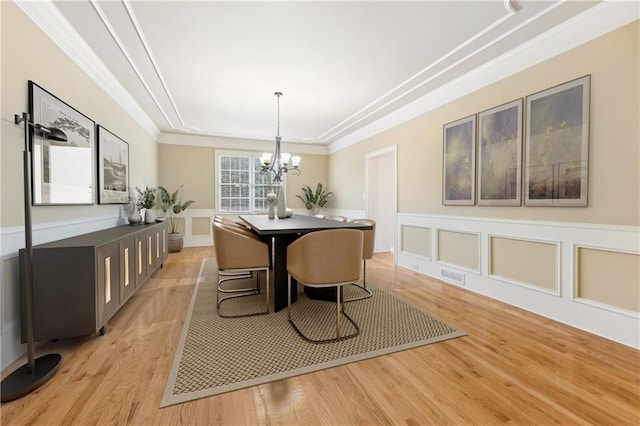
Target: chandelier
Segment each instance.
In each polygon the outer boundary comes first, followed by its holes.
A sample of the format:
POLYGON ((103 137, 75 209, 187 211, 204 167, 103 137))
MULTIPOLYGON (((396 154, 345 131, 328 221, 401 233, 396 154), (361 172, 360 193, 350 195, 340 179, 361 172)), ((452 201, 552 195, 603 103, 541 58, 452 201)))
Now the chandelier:
POLYGON ((275 92, 274 94, 277 98, 277 126, 275 152, 274 154, 268 153, 263 153, 260 159, 262 170, 261 168, 262 173, 269 173, 273 174, 274 183, 282 183, 283 179, 285 173, 291 172, 297 175, 300 174, 299 166, 301 158, 287 153, 281 153, 280 119, 280 97, 284 94, 281 92, 275 92))

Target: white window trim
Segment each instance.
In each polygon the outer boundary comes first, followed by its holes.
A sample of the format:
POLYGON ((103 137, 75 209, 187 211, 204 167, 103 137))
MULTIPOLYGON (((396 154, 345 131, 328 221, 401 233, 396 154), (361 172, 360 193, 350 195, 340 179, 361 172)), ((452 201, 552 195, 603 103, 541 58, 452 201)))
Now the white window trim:
MULTIPOLYGON (((268 210, 253 210, 253 203, 250 202, 251 209, 249 212, 243 211, 226 211, 221 209, 221 193, 220 189, 221 175, 220 177, 221 169, 220 164, 222 156, 230 156, 243 157, 258 158, 262 155, 262 151, 241 151, 215 150, 215 183, 214 187, 216 206, 216 211, 221 214, 246 214, 263 213, 268 210)), ((253 174, 252 175, 250 184, 252 194, 255 195, 255 182, 253 182, 253 174)), ((286 191, 286 174, 282 184, 282 189, 286 191)))

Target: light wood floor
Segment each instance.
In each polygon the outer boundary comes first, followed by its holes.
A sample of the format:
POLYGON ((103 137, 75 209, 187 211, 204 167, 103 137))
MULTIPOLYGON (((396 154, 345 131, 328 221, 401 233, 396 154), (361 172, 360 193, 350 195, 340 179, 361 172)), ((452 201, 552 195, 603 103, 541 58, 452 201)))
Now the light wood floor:
MULTIPOLYGON (((158 408, 202 258, 214 255, 212 248, 188 248, 177 254, 171 254, 163 269, 158 271, 109 323, 106 335, 47 343, 38 353, 59 352, 63 357, 62 367, 48 383, 28 396, 1 406, 1 425, 108 424, 162 425, 184 424, 335 425, 368 424, 558 424, 636 425, 640 423, 640 352, 393 265, 392 255, 380 254, 368 263, 368 279, 412 304, 466 331, 468 336, 268 384, 162 409, 158 408)), ((11 372, 22 360, 2 373, 11 372)))

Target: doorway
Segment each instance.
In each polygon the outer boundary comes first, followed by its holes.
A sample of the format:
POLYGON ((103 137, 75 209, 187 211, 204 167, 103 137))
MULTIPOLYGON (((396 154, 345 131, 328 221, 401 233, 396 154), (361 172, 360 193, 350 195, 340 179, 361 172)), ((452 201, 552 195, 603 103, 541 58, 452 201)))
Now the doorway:
POLYGON ((395 236, 396 224, 395 224, 397 196, 396 151, 396 146, 394 146, 370 153, 366 155, 366 217, 376 221, 376 232, 374 252, 395 252, 395 236))

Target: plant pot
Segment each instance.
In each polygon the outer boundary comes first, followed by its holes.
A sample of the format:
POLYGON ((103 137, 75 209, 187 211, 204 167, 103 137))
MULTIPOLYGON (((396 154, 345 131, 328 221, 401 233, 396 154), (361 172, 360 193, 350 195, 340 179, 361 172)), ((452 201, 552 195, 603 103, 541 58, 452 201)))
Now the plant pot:
POLYGON ((168 236, 168 252, 171 253, 179 252, 183 249, 184 241, 183 235, 180 233, 169 233, 168 236))
POLYGON ((145 218, 144 222, 147 224, 151 224, 155 222, 156 221, 156 217, 155 212, 153 209, 146 209, 145 212, 145 218))

